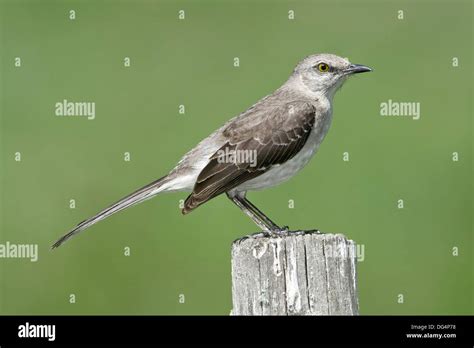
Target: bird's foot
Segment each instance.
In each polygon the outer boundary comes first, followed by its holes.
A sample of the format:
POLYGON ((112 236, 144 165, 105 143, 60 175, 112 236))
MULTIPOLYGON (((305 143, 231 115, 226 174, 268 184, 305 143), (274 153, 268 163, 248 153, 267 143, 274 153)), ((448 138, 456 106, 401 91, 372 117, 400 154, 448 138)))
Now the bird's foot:
POLYGON ((313 233, 321 234, 322 232, 318 230, 306 231, 304 230, 290 231, 288 226, 284 226, 281 228, 273 229, 273 230, 261 232, 267 237, 269 237, 276 238, 286 236, 298 236, 313 233))
POLYGON ((268 238, 268 237, 272 238, 276 238, 284 236, 288 236, 289 232, 288 226, 284 226, 283 228, 279 228, 279 227, 274 229, 264 230, 261 232, 254 233, 245 236, 241 239, 258 238, 268 238))
POLYGON ((277 238, 285 236, 287 236, 290 234, 289 227, 287 226, 285 226, 281 228, 279 227, 277 227, 268 231, 264 231, 263 233, 264 233, 266 237, 277 238))
POLYGON ((267 232, 261 231, 263 232, 258 232, 251 234, 246 235, 241 238, 237 239, 240 240, 252 239, 261 238, 268 237, 268 236, 267 232))
POLYGON ((315 233, 317 234, 321 234, 322 232, 318 230, 304 231, 306 230, 299 230, 295 231, 290 231, 289 234, 297 236, 309 234, 315 233))
POLYGON ((279 238, 291 235, 294 236, 304 235, 310 233, 322 233, 318 230, 308 231, 300 230, 294 231, 290 231, 288 226, 282 226, 284 227, 279 227, 269 230, 264 230, 264 231, 251 234, 245 236, 241 239, 256 238, 279 238))

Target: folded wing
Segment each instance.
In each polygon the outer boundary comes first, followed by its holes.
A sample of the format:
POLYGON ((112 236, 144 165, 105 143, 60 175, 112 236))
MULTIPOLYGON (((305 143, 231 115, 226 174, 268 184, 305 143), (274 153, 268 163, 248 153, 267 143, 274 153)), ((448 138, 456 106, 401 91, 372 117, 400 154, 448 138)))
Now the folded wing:
MULTIPOLYGON (((224 132, 228 140, 211 158, 199 175, 192 193, 186 199, 183 210, 184 215, 211 199, 238 186, 243 183, 264 173, 275 165, 284 163, 293 157, 302 149, 310 134, 315 122, 315 106, 305 101, 294 101, 278 106, 272 107, 261 117, 261 121, 250 124, 245 122, 245 116, 228 125, 224 132)), ((255 119, 249 115, 249 119, 255 119)))

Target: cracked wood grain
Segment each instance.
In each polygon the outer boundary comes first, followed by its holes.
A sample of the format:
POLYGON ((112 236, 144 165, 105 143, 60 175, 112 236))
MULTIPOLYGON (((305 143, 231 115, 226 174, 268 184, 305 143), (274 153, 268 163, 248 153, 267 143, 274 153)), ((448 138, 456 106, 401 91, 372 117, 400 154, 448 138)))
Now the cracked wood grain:
POLYGON ((358 303, 356 281, 356 247, 353 241, 340 234, 322 234, 318 231, 295 231, 279 238, 261 237, 241 238, 232 244, 232 296, 233 308, 231 314, 236 315, 358 315, 358 303))

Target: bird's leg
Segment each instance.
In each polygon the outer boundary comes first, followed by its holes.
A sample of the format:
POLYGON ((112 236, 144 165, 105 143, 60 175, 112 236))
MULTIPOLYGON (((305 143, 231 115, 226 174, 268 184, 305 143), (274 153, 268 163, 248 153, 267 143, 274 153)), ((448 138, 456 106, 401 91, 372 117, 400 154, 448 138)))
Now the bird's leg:
POLYGON ((268 217, 252 203, 251 203, 245 196, 241 198, 246 206, 259 216, 261 218, 265 221, 272 227, 272 230, 280 230, 281 228, 277 225, 268 217))
POLYGON ((246 198, 244 193, 232 195, 227 192, 227 196, 262 229, 266 235, 274 236, 282 233, 287 232, 288 228, 286 227, 282 229, 277 225, 246 198))
POLYGON ((271 225, 267 224, 267 222, 260 217, 247 207, 247 206, 242 200, 239 196, 235 195, 235 196, 228 194, 227 193, 228 198, 236 205, 248 216, 253 220, 255 224, 265 232, 267 233, 271 233, 272 227, 271 225))

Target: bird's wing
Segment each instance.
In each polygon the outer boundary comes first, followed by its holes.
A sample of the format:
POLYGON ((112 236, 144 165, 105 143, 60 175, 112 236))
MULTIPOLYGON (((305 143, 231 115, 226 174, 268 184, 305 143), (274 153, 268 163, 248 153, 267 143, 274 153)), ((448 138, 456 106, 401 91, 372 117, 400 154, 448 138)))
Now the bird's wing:
POLYGON ((259 122, 252 122, 251 126, 242 118, 230 124, 223 130, 223 134, 227 138, 227 142, 210 158, 209 162, 200 173, 192 192, 185 201, 183 212, 185 214, 218 195, 231 190, 239 185, 264 173, 274 165, 281 164, 292 158, 302 149, 308 138, 315 123, 316 109, 311 103, 304 101, 294 101, 273 107, 261 115, 259 122), (234 159, 227 155, 234 154, 234 159), (253 158, 254 162, 248 161, 249 158, 253 158), (247 161, 238 160, 246 159, 247 161))

